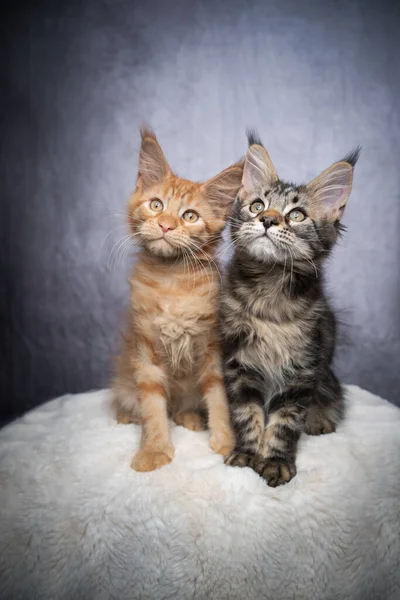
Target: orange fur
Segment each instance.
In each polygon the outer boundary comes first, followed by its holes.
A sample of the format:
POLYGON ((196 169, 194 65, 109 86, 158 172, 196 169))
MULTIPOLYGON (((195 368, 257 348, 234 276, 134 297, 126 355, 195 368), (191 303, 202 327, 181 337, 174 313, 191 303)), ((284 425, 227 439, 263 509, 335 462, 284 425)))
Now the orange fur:
POLYGON ((114 388, 118 422, 142 422, 141 448, 132 461, 132 468, 139 471, 148 471, 161 467, 172 460, 174 452, 170 439, 168 417, 194 431, 204 428, 200 411, 207 407, 211 448, 224 455, 233 449, 234 441, 222 377, 219 346, 217 337, 220 276, 215 259, 215 251, 227 217, 241 183, 242 163, 233 165, 206 183, 201 184, 182 179, 173 174, 154 135, 148 131, 143 131, 136 189, 129 200, 128 219, 132 235, 141 248, 130 283, 132 318, 125 337, 124 351, 119 359, 114 388), (199 217, 189 222, 184 218, 187 210, 199 217))

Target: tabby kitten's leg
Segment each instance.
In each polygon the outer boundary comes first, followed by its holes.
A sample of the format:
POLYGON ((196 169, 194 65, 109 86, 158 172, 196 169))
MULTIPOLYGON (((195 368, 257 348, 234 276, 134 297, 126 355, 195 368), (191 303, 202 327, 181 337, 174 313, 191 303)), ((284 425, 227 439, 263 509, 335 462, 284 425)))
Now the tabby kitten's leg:
POLYGON ((142 359, 135 361, 136 387, 142 426, 142 433, 139 451, 134 456, 130 467, 137 471, 151 471, 171 462, 174 452, 170 437, 167 408, 166 374, 163 368, 156 364, 146 361, 142 359))
POLYGON ((315 395, 315 399, 308 409, 306 414, 305 423, 305 432, 310 435, 318 435, 331 433, 335 431, 337 426, 343 418, 344 414, 344 395, 342 387, 340 383, 329 367, 326 372, 319 381, 315 395))
POLYGON ((235 437, 232 428, 220 361, 219 349, 216 344, 210 344, 206 354, 205 361, 200 379, 200 385, 202 394, 208 410, 208 424, 210 431, 210 446, 213 451, 224 456, 228 455, 233 449, 235 444, 235 437))
POLYGON ((260 476, 266 480, 269 486, 274 487, 287 483, 296 475, 296 462, 297 444, 304 427, 305 410, 312 396, 312 390, 305 388, 291 390, 273 399, 274 407, 270 413, 258 456, 254 459, 250 465, 260 476))
POLYGON ((235 450, 226 458, 225 463, 232 466, 246 467, 250 464, 259 450, 263 437, 265 421, 262 392, 263 382, 255 376, 254 371, 240 364, 235 360, 231 360, 226 364, 225 375, 231 415, 236 438, 235 450))

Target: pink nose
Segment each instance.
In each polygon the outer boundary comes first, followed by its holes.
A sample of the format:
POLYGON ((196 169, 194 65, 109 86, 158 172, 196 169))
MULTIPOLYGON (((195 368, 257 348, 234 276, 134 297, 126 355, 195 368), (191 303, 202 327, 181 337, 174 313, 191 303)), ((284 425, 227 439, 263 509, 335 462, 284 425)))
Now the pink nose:
POLYGON ((174 228, 167 224, 159 223, 159 225, 164 233, 168 232, 170 230, 174 229, 174 228))

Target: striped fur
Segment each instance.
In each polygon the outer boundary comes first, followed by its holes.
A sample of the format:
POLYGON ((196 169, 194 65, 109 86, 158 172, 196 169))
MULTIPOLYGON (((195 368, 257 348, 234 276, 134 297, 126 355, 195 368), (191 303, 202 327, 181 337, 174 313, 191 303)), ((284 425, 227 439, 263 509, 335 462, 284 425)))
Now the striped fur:
POLYGON ((118 361, 114 392, 118 421, 142 423, 141 448, 133 458, 132 468, 139 471, 150 471, 171 462, 174 452, 170 438, 168 418, 172 417, 176 423, 193 430, 205 429, 204 417, 208 415, 211 448, 216 452, 226 455, 233 449, 234 443, 222 373, 221 355, 217 331, 220 294, 220 274, 215 259, 215 249, 241 182, 242 164, 234 165, 204 184, 194 183, 177 177, 171 171, 153 133, 143 131, 137 185, 129 201, 128 216, 133 239, 141 248, 131 280, 131 318, 125 337, 124 349, 118 361), (188 210, 198 217, 192 222, 184 220, 188 210))
POLYGON ((245 162, 242 185, 231 221, 231 230, 235 253, 229 268, 221 303, 221 324, 224 358, 224 374, 232 420, 236 434, 236 449, 225 459, 228 465, 250 466, 273 487, 288 482, 296 473, 296 453, 298 440, 302 432, 315 435, 333 432, 344 415, 343 391, 331 368, 335 342, 335 317, 324 294, 322 266, 340 232, 340 220, 351 188, 353 168, 357 155, 335 164, 307 186, 297 186, 280 181, 269 157, 254 135, 245 162), (289 213, 294 210, 293 220, 289 213))

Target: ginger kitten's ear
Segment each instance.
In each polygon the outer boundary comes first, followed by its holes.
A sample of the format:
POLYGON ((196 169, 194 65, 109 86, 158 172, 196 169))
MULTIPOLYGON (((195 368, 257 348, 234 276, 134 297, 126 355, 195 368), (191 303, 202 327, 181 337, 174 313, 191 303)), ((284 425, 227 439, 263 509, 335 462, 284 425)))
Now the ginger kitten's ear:
POLYGON ((248 191, 255 190, 266 186, 271 187, 278 181, 278 175, 267 152, 263 146, 257 143, 250 146, 245 159, 242 182, 243 188, 248 191))
POLYGON ((154 133, 150 129, 142 128, 141 133, 142 140, 139 157, 139 168, 137 177, 136 186, 144 189, 149 188, 155 185, 162 183, 171 172, 170 168, 154 133))
POLYGON ((218 215, 225 219, 228 215, 236 198, 238 192, 241 185, 243 170, 243 162, 239 162, 229 167, 211 179, 201 185, 201 191, 209 200, 214 209, 217 209, 218 215))
POLYGON ((306 186, 306 190, 309 194, 315 210, 318 217, 324 218, 329 222, 334 222, 338 220, 342 217, 346 204, 351 192, 353 176, 353 169, 359 157, 360 150, 358 147, 355 151, 342 161, 335 163, 312 181, 306 186))

